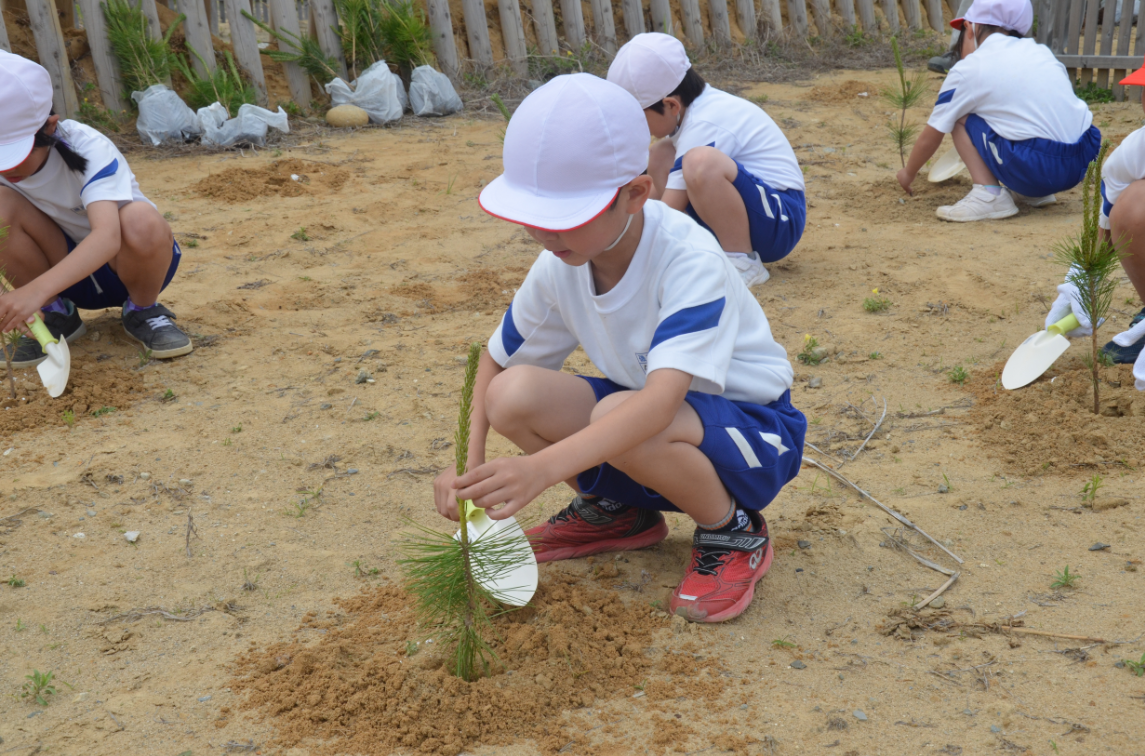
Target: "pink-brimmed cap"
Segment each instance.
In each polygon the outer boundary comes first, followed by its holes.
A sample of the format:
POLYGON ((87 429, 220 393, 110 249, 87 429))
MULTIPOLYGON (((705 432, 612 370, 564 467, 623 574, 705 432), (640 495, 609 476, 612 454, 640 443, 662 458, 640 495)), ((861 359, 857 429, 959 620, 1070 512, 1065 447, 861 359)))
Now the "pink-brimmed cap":
POLYGON ((965 22, 997 26, 1018 32, 1024 36, 1028 34, 1033 24, 1033 9, 1030 0, 974 0, 973 4, 963 17, 952 20, 950 26, 961 31, 965 22))
POLYGON ((0 171, 13 168, 25 160, 33 148, 35 135, 48 119, 52 106, 53 88, 49 74, 42 66, 23 57, 0 50, 0 111, 3 115, 0 119, 0 171))
POLYGON ((647 108, 672 93, 682 82, 691 65, 683 44, 676 37, 663 33, 652 32, 637 34, 618 51, 608 70, 607 79, 628 91, 636 98, 642 108, 647 108))
POLYGON ((643 111, 633 96, 619 86, 588 73, 557 76, 530 94, 515 111, 507 127, 503 150, 504 173, 484 188, 479 197, 480 207, 491 215, 515 223, 556 232, 576 229, 595 219, 611 204, 619 189, 647 170, 648 150, 651 137, 643 111))

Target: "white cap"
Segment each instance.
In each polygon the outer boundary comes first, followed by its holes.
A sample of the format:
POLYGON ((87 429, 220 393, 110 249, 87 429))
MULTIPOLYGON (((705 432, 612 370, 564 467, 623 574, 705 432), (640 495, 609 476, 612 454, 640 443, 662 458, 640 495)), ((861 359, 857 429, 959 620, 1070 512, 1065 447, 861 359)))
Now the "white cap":
POLYGON ((558 76, 531 93, 513 114, 506 131, 503 150, 504 173, 486 186, 479 196, 479 205, 489 214, 511 222, 552 231, 567 231, 583 226, 605 211, 622 187, 647 170, 650 133, 644 113, 632 96, 616 85, 587 73, 558 76))
POLYGON ((635 97, 642 108, 647 108, 673 92, 682 82, 691 65, 683 45, 676 37, 666 34, 654 32, 637 34, 619 50, 609 68, 607 80, 625 89, 635 97))
POLYGON ((0 170, 8 170, 22 163, 28 156, 33 148, 35 135, 48 119, 52 107, 53 89, 49 74, 42 66, 23 57, 0 50, 0 110, 4 114, 0 121, 0 170))
POLYGON ((964 22, 997 26, 1018 32, 1024 36, 1028 34, 1033 24, 1033 10, 1030 0, 975 0, 963 17, 952 21, 950 25, 956 29, 961 29, 964 22))

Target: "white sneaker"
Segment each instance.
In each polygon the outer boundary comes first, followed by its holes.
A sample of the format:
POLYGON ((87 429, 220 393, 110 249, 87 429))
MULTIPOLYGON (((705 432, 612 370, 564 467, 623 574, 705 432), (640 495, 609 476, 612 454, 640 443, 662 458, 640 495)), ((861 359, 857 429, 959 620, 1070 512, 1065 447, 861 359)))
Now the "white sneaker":
POLYGON ((998 195, 994 195, 983 186, 975 184, 969 194, 953 206, 940 206, 936 212, 939 219, 954 222, 971 222, 1011 217, 1019 212, 1017 207, 1009 190, 1002 188, 998 195))
POLYGON ((1038 208, 1047 206, 1056 203, 1056 195, 1053 194, 1040 197, 1030 197, 1016 193, 1011 190, 1011 193, 1016 201, 1022 202, 1028 206, 1034 208, 1038 208))
POLYGON ((757 253, 753 252, 751 254, 739 253, 727 253, 728 257, 739 273, 746 286, 750 287, 761 284, 769 280, 770 274, 760 260, 757 253))

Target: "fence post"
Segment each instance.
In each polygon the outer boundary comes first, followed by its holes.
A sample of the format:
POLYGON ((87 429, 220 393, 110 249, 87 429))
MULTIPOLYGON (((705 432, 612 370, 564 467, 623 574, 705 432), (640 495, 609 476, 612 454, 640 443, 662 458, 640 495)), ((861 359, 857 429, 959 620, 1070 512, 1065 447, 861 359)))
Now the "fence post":
POLYGON ((72 29, 76 28, 75 17, 75 0, 56 0, 57 12, 62 15, 60 22, 63 29, 72 29))
POLYGON ((827 40, 833 38, 833 31, 830 18, 831 14, 830 0, 813 0, 812 4, 812 8, 818 33, 821 38, 827 40))
POLYGON ((761 7, 761 12, 767 23, 768 29, 768 36, 782 35, 784 31, 782 20, 782 12, 780 4, 780 0, 762 0, 761 7))
POLYGON ((522 77, 527 74, 527 50, 520 8, 518 0, 498 0, 499 13, 501 24, 505 54, 514 73, 522 77))
POLYGON ((124 109, 120 76, 117 63, 111 51, 107 36, 106 21, 99 0, 79 0, 83 16, 84 25, 100 92, 104 107, 117 114, 124 109))
MULTIPOLYGON (((1082 50, 1083 55, 1095 55, 1095 46, 1098 27, 1097 18, 1100 3, 1093 1, 1086 4, 1084 36, 1082 50)), ((1089 84, 1092 78, 1092 71, 1089 67, 1080 71, 1080 83, 1083 87, 1089 84)), ((1114 3, 1108 3, 1106 10, 1106 15, 1112 14, 1114 10, 1114 3)), ((1127 5, 1132 11, 1132 3, 1127 5)))
POLYGON ((561 0, 562 15, 564 20, 564 28, 566 41, 570 48, 579 51, 585 46, 586 37, 582 6, 580 0, 561 0))
MULTIPOLYGON (((560 47, 555 22, 552 0, 532 0, 534 29, 538 44, 540 55, 559 55, 560 47)), ((437 0, 443 2, 446 0, 437 0)))
POLYGON ((627 35, 630 39, 635 36, 646 31, 645 27, 642 4, 639 0, 622 0, 623 15, 625 24, 625 28, 627 35))
MULTIPOLYGON (((1076 54, 1080 52, 1079 48, 1082 16, 1082 11, 1085 4, 1085 0, 1065 0, 1064 4, 1069 3, 1069 19, 1065 37, 1065 54, 1076 54)), ((1077 68, 1068 68, 1067 72, 1071 84, 1077 79, 1078 73, 1077 68)))
POLYGON ((736 0, 737 20, 741 30, 748 40, 755 40, 757 37, 757 23, 754 0, 736 0))
POLYGON ((921 14, 920 0, 903 0, 902 4, 906 20, 907 25, 910 30, 916 30, 920 29, 922 25, 921 14))
POLYGON ((219 16, 218 0, 204 0, 207 12, 209 29, 214 36, 219 36, 219 25, 220 21, 219 16))
POLYGON ((148 26, 152 39, 159 40, 163 38, 163 34, 154 0, 139 0, 137 3, 132 0, 132 4, 137 6, 143 13, 147 20, 148 26))
POLYGON ((859 18, 863 31, 868 34, 875 34, 878 30, 878 26, 874 8, 873 0, 857 0, 857 5, 859 14, 859 18))
MULTIPOLYGON (((1117 54, 1124 55, 1130 54, 1130 46, 1129 44, 1133 29, 1133 16, 1126 17, 1123 12, 1121 24, 1118 33, 1117 54)), ((1113 89, 1115 97, 1119 102, 1125 100, 1125 88, 1117 82, 1126 75, 1126 70, 1121 69, 1113 71, 1113 89)))
POLYGON ((680 0, 682 22, 686 39, 692 45, 698 47, 703 45, 704 35, 698 0, 680 0))
POLYGON ((651 31, 674 35, 674 30, 672 22, 671 9, 668 0, 650 0, 650 13, 652 25, 651 31))
MULTIPOLYGON (((1113 37, 1114 31, 1115 17, 1114 8, 1107 6, 1104 15, 1102 26, 1099 53, 1105 55, 1115 55, 1114 41, 1113 37)), ((1098 71, 1097 76, 1097 83, 1100 88, 1109 88, 1110 69, 1103 69, 1098 71)))
POLYGON ((318 40, 321 50, 337 62, 341 77, 346 78, 348 74, 341 39, 336 29, 339 25, 338 17, 333 0, 309 0, 312 26, 310 30, 311 35, 318 40))
POLYGON ((946 28, 943 16, 941 4, 941 0, 925 0, 928 20, 932 29, 937 32, 943 33, 946 28))
POLYGON ((727 0, 709 0, 709 19, 713 36, 721 42, 730 43, 731 39, 730 22, 727 4, 727 0))
POLYGON ((610 56, 615 55, 617 48, 617 44, 613 9, 611 0, 590 0, 590 6, 592 10, 597 44, 610 56))
MULTIPOLYGON (((268 0, 270 14, 275 30, 295 35, 300 35, 300 26, 297 8, 295 0, 268 0)), ((304 108, 309 106, 311 98, 311 89, 308 76, 297 64, 288 62, 283 64, 292 99, 300 106, 304 108)))
POLYGON ((787 0, 788 14, 788 22, 793 31, 794 35, 799 38, 807 38, 809 29, 806 4, 806 0, 787 0))
POLYGON ((28 0, 27 7, 29 18, 39 56, 39 62, 49 73, 53 86, 53 103, 56 113, 63 118, 74 118, 79 112, 79 103, 64 45, 61 27, 55 4, 50 0, 28 0))
POLYGON ((843 21, 847 33, 850 33, 856 26, 856 18, 855 13, 854 0, 836 0, 836 7, 843 21))
MULTIPOLYGON (((449 8, 448 0, 427 0, 428 18, 433 38, 435 54, 439 65, 447 76, 452 79, 456 79, 458 72, 458 60, 456 46, 453 34, 453 26, 449 8)), ((292 5, 296 0, 288 0, 292 5)))
POLYGON ((881 0, 881 4, 890 30, 893 34, 897 34, 900 30, 900 24, 898 12, 898 0, 881 0))
MULTIPOLYGON (((199 0, 179 0, 178 11, 186 15, 184 23, 184 32, 187 43, 203 58, 202 62, 197 55, 190 55, 190 61, 195 71, 201 76, 208 76, 215 70, 216 64, 214 50, 209 27, 205 14, 205 8, 199 0)), ((142 0, 142 7, 146 8, 149 1, 154 7, 154 0, 142 0)))
MULTIPOLYGON (((255 88, 257 103, 264 106, 268 105, 268 98, 264 73, 256 35, 254 23, 241 14, 244 10, 252 15, 250 0, 225 0, 225 4, 234 56, 239 67, 250 79, 255 88)), ((190 0, 189 4, 202 4, 197 0, 190 0)))

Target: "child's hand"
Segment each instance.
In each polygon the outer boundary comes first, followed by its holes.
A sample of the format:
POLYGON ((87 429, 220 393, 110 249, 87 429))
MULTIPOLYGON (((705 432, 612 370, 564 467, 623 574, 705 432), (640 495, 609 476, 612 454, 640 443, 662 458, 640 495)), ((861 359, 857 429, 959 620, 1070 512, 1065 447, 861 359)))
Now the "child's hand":
POLYGON ((494 520, 507 519, 533 500, 552 483, 542 476, 531 456, 498 458, 476 468, 454 482, 459 488, 456 493, 459 498, 472 500, 474 505, 486 509, 489 517, 494 520), (505 505, 498 509, 491 509, 500 504, 505 505))
POLYGON ((456 485, 457 477, 454 468, 449 468, 434 479, 434 491, 435 505, 440 515, 455 522, 459 521, 456 485))
POLYGON ((44 303, 42 296, 27 287, 22 287, 0 296, 0 332, 7 333, 16 329, 26 332, 25 324, 31 322, 33 317, 44 303))
POLYGON ((900 185, 907 194, 913 196, 911 186, 916 175, 910 174, 906 168, 903 168, 895 175, 900 185))

